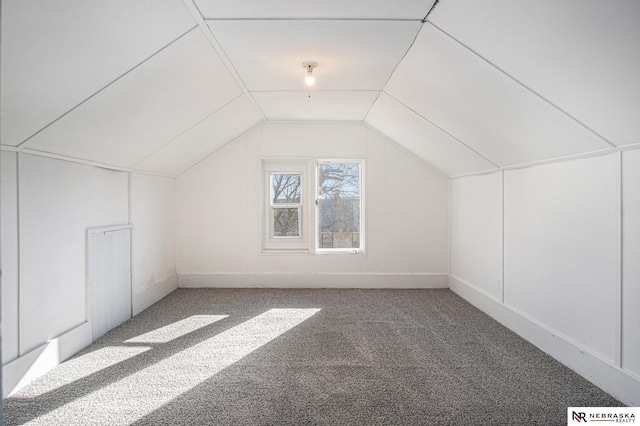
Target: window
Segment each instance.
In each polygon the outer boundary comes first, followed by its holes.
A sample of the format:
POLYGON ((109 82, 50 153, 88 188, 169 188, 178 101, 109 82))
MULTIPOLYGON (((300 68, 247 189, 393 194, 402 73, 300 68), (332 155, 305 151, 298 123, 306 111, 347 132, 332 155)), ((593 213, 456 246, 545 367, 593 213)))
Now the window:
POLYGON ((308 204, 313 196, 309 176, 310 165, 308 160, 275 161, 269 160, 263 160, 263 204, 262 233, 263 237, 262 247, 264 251, 309 251, 312 232, 309 232, 309 208, 308 204))
POLYGON ((300 219, 302 210, 301 197, 301 191, 302 175, 299 173, 270 173, 271 191, 271 234, 273 238, 301 237, 300 219))
POLYGON ((316 198, 317 212, 317 250, 324 250, 328 249, 355 252, 361 250, 361 225, 362 221, 361 194, 361 162, 345 161, 319 161, 317 167, 317 194, 316 198))
POLYGON ((364 249, 362 230, 363 216, 362 201, 362 175, 363 161, 357 160, 263 160, 263 169, 262 248, 264 252, 341 253, 360 253, 364 249))

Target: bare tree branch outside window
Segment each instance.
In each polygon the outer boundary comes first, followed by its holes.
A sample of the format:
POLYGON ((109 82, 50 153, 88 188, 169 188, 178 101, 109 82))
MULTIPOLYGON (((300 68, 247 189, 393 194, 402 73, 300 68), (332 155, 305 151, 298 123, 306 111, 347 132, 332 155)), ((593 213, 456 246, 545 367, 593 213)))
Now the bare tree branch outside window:
POLYGON ((272 212, 273 216, 273 236, 278 237, 296 237, 300 236, 300 216, 301 190, 301 174, 271 174, 272 183, 271 188, 272 192, 271 196, 273 208, 272 212))
POLYGON ((318 165, 318 178, 319 248, 360 248, 360 199, 361 195, 360 180, 360 168, 358 163, 328 163, 318 165))

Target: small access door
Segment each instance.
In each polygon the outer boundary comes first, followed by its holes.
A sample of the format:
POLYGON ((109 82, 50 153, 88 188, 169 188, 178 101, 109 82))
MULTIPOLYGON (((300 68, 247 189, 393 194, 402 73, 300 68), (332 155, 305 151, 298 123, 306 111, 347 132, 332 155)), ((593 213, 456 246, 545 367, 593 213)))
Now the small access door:
POLYGON ((91 324, 93 342, 113 328, 123 323, 132 317, 132 292, 131 259, 132 228, 129 224, 125 226, 94 229, 88 230, 88 319, 91 324))

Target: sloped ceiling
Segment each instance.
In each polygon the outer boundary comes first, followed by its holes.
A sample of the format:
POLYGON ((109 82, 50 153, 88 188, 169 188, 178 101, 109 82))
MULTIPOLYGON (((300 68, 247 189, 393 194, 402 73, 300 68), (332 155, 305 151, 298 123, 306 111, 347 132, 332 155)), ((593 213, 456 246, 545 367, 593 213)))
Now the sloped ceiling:
POLYGON ((240 135, 262 123, 274 121, 352 121, 365 123, 448 175, 455 176, 640 145, 640 2, 635 0, 603 1, 441 0, 367 0, 304 2, 292 0, 67 0, 61 3, 44 0, 2 1, 1 50, 1 142, 4 148, 52 154, 128 169, 177 176, 240 135), (309 91, 304 84, 303 61, 316 61, 317 84, 309 91))

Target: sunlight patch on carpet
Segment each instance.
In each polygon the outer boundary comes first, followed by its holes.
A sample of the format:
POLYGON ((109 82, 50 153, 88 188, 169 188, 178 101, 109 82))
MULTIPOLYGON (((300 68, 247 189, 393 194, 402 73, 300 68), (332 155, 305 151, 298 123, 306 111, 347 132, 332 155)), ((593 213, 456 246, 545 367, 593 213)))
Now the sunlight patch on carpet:
POLYGON ((316 314, 321 309, 271 309, 234 327, 169 357, 160 362, 62 406, 26 424, 57 424, 62 417, 66 424, 82 424, 90 417, 96 424, 127 425, 139 420, 245 357, 316 314))
POLYGON ((185 335, 198 329, 204 327, 228 317, 228 315, 194 315, 189 317, 130 339, 126 340, 125 343, 133 343, 150 344, 165 343, 185 335))
POLYGON ((149 347, 138 346, 136 347, 105 347, 89 353, 69 360, 61 364, 47 374, 47 379, 45 384, 35 383, 31 386, 25 388, 18 393, 19 397, 36 397, 44 394, 77 381, 152 349, 149 347))

